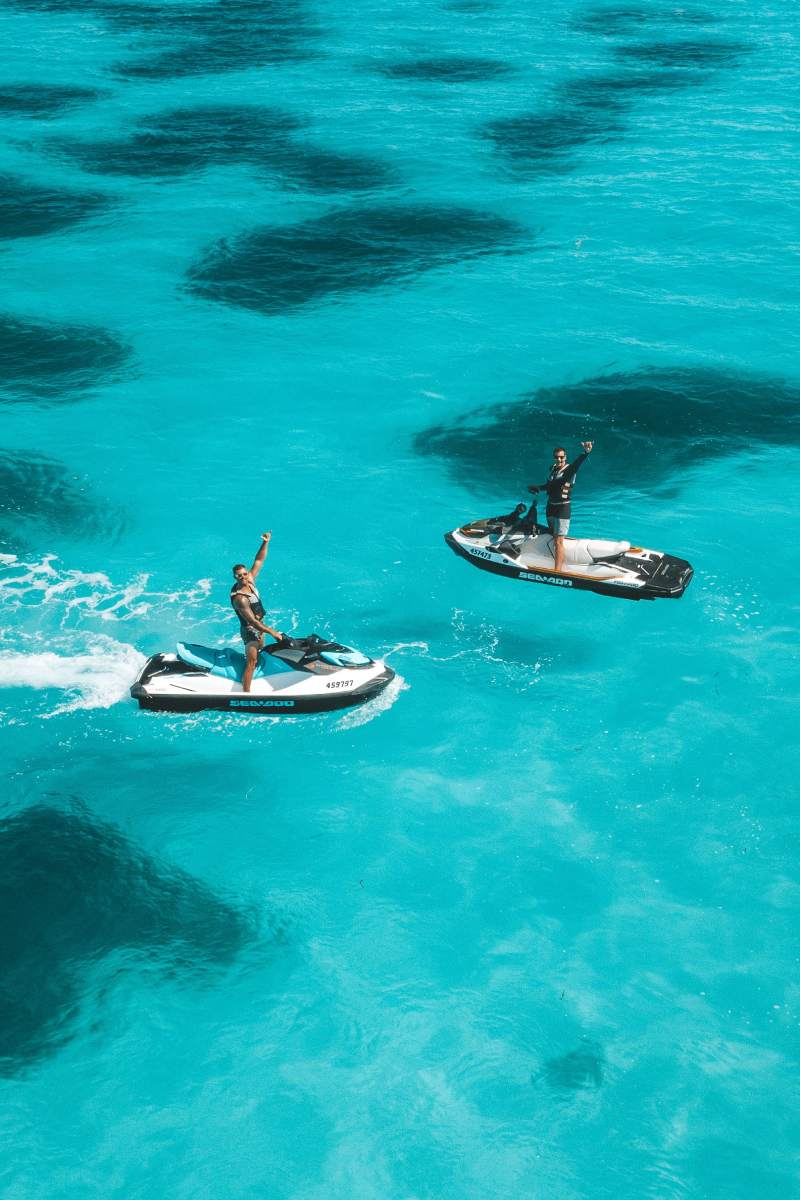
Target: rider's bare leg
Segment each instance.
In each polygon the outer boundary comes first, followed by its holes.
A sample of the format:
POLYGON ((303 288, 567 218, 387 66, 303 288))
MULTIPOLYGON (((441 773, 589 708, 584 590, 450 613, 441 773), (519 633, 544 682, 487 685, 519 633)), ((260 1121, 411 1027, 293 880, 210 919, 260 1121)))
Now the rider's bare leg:
POLYGON ((244 692, 250 692, 253 677, 256 667, 263 638, 260 643, 250 641, 245 648, 246 660, 246 664, 242 679, 242 688, 244 692))

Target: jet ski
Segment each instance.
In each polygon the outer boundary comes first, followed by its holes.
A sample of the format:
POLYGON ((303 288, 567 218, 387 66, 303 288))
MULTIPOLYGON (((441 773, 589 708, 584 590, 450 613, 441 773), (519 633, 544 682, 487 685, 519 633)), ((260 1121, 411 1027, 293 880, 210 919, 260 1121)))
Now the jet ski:
POLYGON ((523 517, 524 503, 508 515, 476 520, 445 534, 445 540, 452 550, 476 567, 513 579, 593 592, 632 600, 682 597, 692 578, 694 569, 687 561, 659 551, 631 545, 628 541, 565 537, 562 571, 556 574, 554 563, 554 540, 548 528, 538 523, 534 504, 523 517))
POLYGON ((303 638, 287 638, 261 651, 250 693, 243 692, 241 682, 246 660, 244 654, 232 648, 215 649, 196 644, 178 643, 175 653, 158 653, 147 660, 129 691, 138 702, 140 708, 157 711, 186 712, 216 710, 259 715, 288 715, 329 711, 363 703, 380 693, 396 674, 380 660, 373 660, 358 651, 315 635, 303 638))

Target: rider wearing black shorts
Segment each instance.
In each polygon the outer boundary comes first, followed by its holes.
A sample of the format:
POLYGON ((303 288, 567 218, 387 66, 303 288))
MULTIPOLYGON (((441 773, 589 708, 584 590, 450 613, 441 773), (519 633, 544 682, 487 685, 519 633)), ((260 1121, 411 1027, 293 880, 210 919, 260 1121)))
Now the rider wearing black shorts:
POLYGON ((265 561, 272 533, 267 532, 261 535, 262 542, 250 570, 242 562, 233 566, 233 573, 236 581, 231 588, 231 602, 240 623, 240 631, 245 649, 246 664, 242 679, 242 691, 249 692, 265 633, 269 634, 277 641, 281 641, 284 635, 263 623, 265 612, 255 581, 265 561))

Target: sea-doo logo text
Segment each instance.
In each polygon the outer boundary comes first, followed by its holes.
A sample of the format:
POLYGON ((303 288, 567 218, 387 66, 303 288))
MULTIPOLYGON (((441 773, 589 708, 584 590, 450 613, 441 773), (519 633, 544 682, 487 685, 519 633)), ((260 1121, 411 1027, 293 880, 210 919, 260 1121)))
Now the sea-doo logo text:
POLYGON ((237 700, 235 699, 230 701, 230 707, 259 708, 293 708, 295 703, 293 700, 237 700))
POLYGON ((526 581, 530 581, 539 582, 554 586, 567 587, 573 587, 573 580, 556 577, 549 577, 537 574, 525 572, 521 572, 519 578, 526 581))
POLYGON ((481 548, 473 547, 468 547, 467 549, 471 555, 487 559, 491 558, 492 556, 489 552, 481 548))

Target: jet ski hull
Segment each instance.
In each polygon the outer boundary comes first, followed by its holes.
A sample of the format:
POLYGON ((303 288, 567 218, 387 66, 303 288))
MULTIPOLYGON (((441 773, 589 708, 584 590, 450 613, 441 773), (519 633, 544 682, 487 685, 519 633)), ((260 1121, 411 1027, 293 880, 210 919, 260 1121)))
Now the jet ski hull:
MULTIPOLYGON (((564 589, 591 591, 600 594, 630 600, 678 599, 683 595, 693 576, 693 569, 687 561, 659 552, 629 547, 614 559, 582 568, 570 564, 560 573, 539 563, 525 559, 523 555, 515 558, 501 552, 497 547, 509 533, 509 528, 492 536, 475 537, 465 533, 466 526, 445 534, 445 541, 455 553, 479 569, 523 582, 539 583, 564 589), (590 574, 599 565, 606 577, 602 578, 590 574)), ((537 527, 538 536, 549 536, 543 527, 537 527)))
POLYGON ((231 712, 249 716, 290 716, 339 710, 365 703, 379 694, 395 676, 395 672, 380 661, 369 661, 369 665, 352 670, 324 667, 319 675, 306 669, 288 669, 254 679, 251 692, 244 693, 240 681, 224 678, 186 664, 175 655, 160 653, 147 660, 129 692, 142 709, 155 712, 194 713, 205 711, 231 712))

